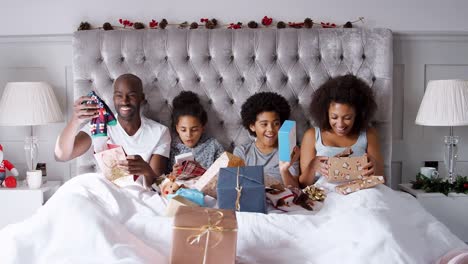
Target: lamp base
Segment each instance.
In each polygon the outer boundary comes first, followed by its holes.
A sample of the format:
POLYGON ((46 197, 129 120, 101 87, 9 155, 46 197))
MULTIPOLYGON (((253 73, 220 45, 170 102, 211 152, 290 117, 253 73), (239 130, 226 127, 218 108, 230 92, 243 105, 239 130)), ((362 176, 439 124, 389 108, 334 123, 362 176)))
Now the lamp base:
POLYGON ((444 161, 447 167, 449 184, 450 183, 451 185, 454 181, 456 175, 455 174, 455 170, 457 157, 459 138, 458 136, 453 136, 452 132, 450 136, 445 136, 444 140, 445 144, 445 152, 444 161))
POLYGON ((28 171, 32 171, 36 170, 38 153, 38 138, 35 136, 25 137, 25 143, 24 147, 26 159, 27 167, 28 171))

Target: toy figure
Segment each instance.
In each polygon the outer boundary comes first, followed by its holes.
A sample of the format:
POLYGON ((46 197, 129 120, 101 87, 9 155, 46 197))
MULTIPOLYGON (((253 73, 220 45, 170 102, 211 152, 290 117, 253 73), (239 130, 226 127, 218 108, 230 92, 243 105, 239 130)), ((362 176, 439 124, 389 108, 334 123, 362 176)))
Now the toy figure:
POLYGON ((167 178, 168 180, 162 183, 161 188, 161 193, 163 197, 165 197, 170 194, 175 194, 175 192, 181 188, 181 186, 175 182, 175 177, 171 175, 167 178))
POLYGON ((18 176, 19 175, 18 171, 14 166, 12 163, 7 160, 4 160, 4 156, 3 147, 0 143, 0 183, 1 185, 6 178, 6 169, 8 169, 14 176, 18 176))

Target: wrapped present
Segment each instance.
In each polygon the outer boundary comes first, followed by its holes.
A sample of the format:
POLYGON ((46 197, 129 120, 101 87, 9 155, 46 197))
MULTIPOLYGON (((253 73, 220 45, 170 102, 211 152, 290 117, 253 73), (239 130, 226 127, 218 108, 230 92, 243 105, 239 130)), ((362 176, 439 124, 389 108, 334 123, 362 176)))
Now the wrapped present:
POLYGON ((175 156, 175 163, 180 164, 182 164, 183 161, 189 160, 193 161, 195 160, 192 152, 187 152, 189 153, 178 154, 180 155, 175 156))
POLYGON ((127 177, 133 181, 133 175, 131 175, 127 172, 122 169, 118 167, 118 161, 126 160, 126 155, 122 147, 118 146, 110 149, 99 152, 94 155, 96 159, 98 165, 104 176, 108 179, 113 182, 118 181, 116 180, 123 181, 119 178, 127 177))
POLYGON ((200 164, 194 161, 190 160, 186 160, 181 163, 182 166, 176 173, 177 180, 186 180, 197 177, 201 176, 207 171, 200 164))
POLYGON ((169 199, 173 198, 175 196, 181 196, 188 200, 197 204, 201 206, 204 206, 204 194, 201 192, 195 189, 180 188, 174 193, 176 194, 168 194, 167 197, 169 199))
POLYGON ((196 207, 180 206, 176 212, 174 221, 172 250, 171 255, 171 263, 175 264, 184 263, 205 263, 209 264, 218 263, 235 263, 237 240, 237 222, 235 212, 230 210, 224 210, 196 207))
POLYGON ((279 159, 281 161, 290 162, 292 157, 293 150, 296 145, 296 122, 294 121, 289 120, 285 120, 278 133, 279 159))
POLYGON ((364 171, 363 166, 368 162, 366 156, 361 156, 359 157, 329 157, 328 162, 329 167, 327 180, 332 183, 345 182, 353 180, 362 179, 364 171))
POLYGON ((335 191, 337 192, 345 195, 351 193, 364 189, 370 188, 375 186, 379 184, 383 184, 385 181, 383 176, 366 176, 361 179, 358 180, 354 180, 344 184, 339 185, 335 187, 335 191))
POLYGON ((166 209, 166 216, 173 217, 175 214, 178 208, 182 206, 197 207, 199 207, 199 205, 181 196, 177 195, 170 199, 168 205, 166 209))
POLYGON ((237 211, 266 213, 266 203, 265 188, 263 174, 263 166, 246 166, 244 167, 235 167, 221 168, 219 174, 217 189, 218 199, 218 207, 224 209, 234 209, 237 211))
POLYGON ((286 188, 281 185, 276 185, 266 188, 266 196, 274 208, 284 212, 288 212, 306 210, 310 211, 314 210, 314 201, 309 198, 302 190, 296 187, 288 187, 286 188))
POLYGON ((224 152, 207 170, 197 181, 194 187, 207 195, 211 196, 215 198, 217 197, 216 187, 217 185, 218 176, 220 168, 229 167, 245 166, 244 160, 228 152, 224 152))

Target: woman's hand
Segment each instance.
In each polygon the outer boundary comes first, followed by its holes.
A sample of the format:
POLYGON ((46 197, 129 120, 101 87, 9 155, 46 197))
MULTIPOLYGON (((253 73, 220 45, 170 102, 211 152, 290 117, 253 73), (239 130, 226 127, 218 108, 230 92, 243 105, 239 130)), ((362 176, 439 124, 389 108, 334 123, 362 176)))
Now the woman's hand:
POLYGON ((363 165, 363 170, 366 172, 362 175, 364 176, 368 176, 375 175, 375 165, 376 163, 374 159, 366 153, 366 154, 363 155, 366 156, 368 161, 369 162, 363 165))
POLYGON ((329 166, 327 162, 328 161, 328 157, 326 156, 315 156, 311 161, 309 165, 309 171, 312 170, 316 173, 318 172, 323 176, 327 177, 328 175, 329 166))

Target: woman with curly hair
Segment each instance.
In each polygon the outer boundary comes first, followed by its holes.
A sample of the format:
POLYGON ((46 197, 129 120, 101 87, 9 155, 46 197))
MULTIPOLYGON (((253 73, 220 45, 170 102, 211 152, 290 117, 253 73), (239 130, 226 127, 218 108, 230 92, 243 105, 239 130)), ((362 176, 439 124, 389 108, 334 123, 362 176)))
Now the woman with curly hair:
POLYGON ((170 163, 172 170, 176 171, 180 168, 181 164, 175 163, 175 156, 180 154, 192 152, 194 158, 202 167, 206 168, 210 167, 215 160, 224 152, 224 149, 220 143, 214 138, 208 136, 204 133, 206 124, 208 120, 206 111, 201 104, 199 98, 195 93, 188 91, 183 91, 173 99, 172 125, 177 135, 172 137, 174 138, 171 144, 170 163))
POLYGON ((303 137, 301 148, 301 155, 300 166, 303 173, 299 178, 300 184, 306 186, 314 183, 316 174, 327 175, 328 171, 327 159, 340 153, 348 148, 352 148, 353 156, 367 155, 369 162, 362 167, 366 170, 365 175, 383 175, 383 159, 381 153, 376 129, 370 126, 370 122, 377 108, 372 89, 362 80, 353 75, 346 75, 330 79, 313 93, 310 108, 310 112, 317 127, 307 130, 303 137))
POLYGON ((278 155, 278 132, 282 123, 290 117, 290 107, 285 98, 278 94, 270 92, 261 92, 253 95, 246 100, 241 109, 242 124, 252 136, 256 137, 255 141, 250 142, 244 145, 238 146, 234 149, 234 155, 241 157, 248 166, 259 165, 264 165, 264 176, 270 176, 281 182, 285 185, 298 186, 298 181, 297 177, 299 170, 298 162, 293 161, 298 159, 299 152, 297 150, 292 162, 279 162, 278 155))

